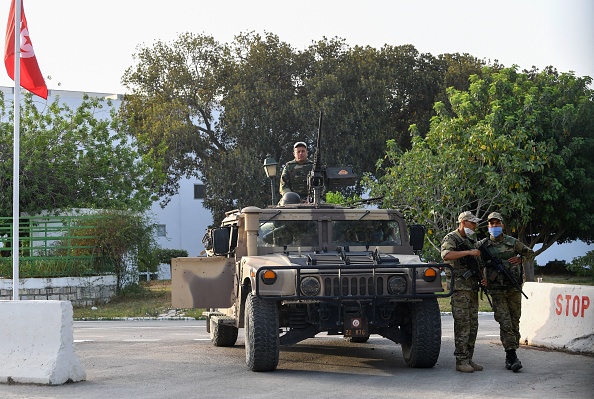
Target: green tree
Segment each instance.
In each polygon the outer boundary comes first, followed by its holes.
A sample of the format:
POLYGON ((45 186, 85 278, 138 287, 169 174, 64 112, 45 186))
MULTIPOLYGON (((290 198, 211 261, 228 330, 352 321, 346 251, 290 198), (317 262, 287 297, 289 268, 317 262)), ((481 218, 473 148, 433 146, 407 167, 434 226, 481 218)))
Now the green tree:
POLYGON ((577 239, 592 242, 594 216, 590 211, 594 204, 594 163, 590 155, 594 148, 593 92, 589 88, 590 78, 577 78, 571 73, 560 74, 550 68, 541 72, 533 71, 518 73, 515 67, 502 69, 485 67, 480 76, 472 76, 468 91, 448 90, 451 113, 442 102, 435 105, 437 116, 432 119, 430 131, 424 139, 416 133, 411 151, 404 152, 392 141, 388 142, 386 156, 377 163, 386 173, 378 181, 369 176, 366 180, 374 195, 385 194, 384 205, 402 209, 408 218, 428 226, 428 241, 433 251, 428 257, 435 260, 442 236, 457 226, 456 215, 463 210, 471 210, 484 219, 489 212, 496 210, 505 215, 508 232, 533 247, 539 242, 543 245, 535 253, 542 253, 554 243, 577 239))
POLYGON ((385 47, 379 50, 369 47, 350 47, 341 39, 323 39, 298 52, 274 35, 240 34, 230 44, 221 44, 209 36, 186 33, 171 43, 158 42, 150 47, 140 47, 136 56, 137 63, 126 71, 122 81, 133 93, 125 97, 121 107, 122 129, 137 138, 143 156, 154 165, 153 187, 166 201, 177 192, 179 178, 193 176, 202 180, 206 188, 205 206, 213 212, 215 219, 231 208, 252 204, 262 206, 268 204, 269 188, 261 166, 266 155, 271 154, 281 165, 292 159, 292 143, 305 140, 312 150, 317 138, 319 111, 324 110, 322 161, 329 165, 351 165, 357 173, 376 172, 375 161, 384 151, 383 142, 397 136, 399 145, 405 147, 410 144, 406 127, 417 122, 423 135, 427 129, 435 96, 443 91, 445 76, 453 80, 473 71, 478 61, 467 55, 438 59, 428 54, 419 54, 413 46, 385 47))
POLYGON ((225 49, 209 36, 196 36, 189 34, 183 34, 171 44, 158 41, 153 47, 139 47, 135 57, 137 64, 126 71, 121 82, 130 89, 130 94, 125 96, 120 107, 121 124, 120 129, 136 139, 143 158, 153 166, 151 188, 167 203, 170 196, 176 194, 182 177, 196 176, 201 169, 209 170, 209 159, 216 159, 227 150, 228 140, 217 121, 217 116, 220 112, 219 100, 222 93, 222 87, 219 82, 226 75, 221 66, 225 49))
MULTIPOLYGON (((57 100, 42 106, 34 101, 31 95, 27 93, 21 106, 20 145, 20 209, 22 213, 35 214, 41 211, 52 211, 75 208, 98 208, 132 210, 144 210, 151 204, 151 193, 147 191, 146 178, 149 171, 145 163, 141 161, 133 143, 126 135, 113 130, 116 121, 110 119, 103 100, 85 97, 81 105, 74 110, 57 100)), ((0 100, 0 215, 9 217, 12 213, 13 155, 13 117, 12 104, 8 111, 3 96, 0 100)))

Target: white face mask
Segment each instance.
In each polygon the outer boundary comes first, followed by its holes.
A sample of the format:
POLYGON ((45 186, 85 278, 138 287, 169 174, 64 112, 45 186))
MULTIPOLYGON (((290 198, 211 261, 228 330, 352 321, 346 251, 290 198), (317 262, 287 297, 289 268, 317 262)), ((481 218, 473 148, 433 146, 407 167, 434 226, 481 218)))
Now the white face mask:
POLYGON ((471 237, 474 236, 475 233, 476 232, 471 229, 467 227, 464 227, 464 231, 467 237, 471 237))

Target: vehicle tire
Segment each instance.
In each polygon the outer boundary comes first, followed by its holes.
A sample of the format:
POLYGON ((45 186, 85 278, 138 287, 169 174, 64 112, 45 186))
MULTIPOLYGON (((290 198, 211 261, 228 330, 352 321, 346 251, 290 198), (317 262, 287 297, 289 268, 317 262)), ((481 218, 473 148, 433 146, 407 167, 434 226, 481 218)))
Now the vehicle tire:
POLYGON ((420 302, 412 303, 407 306, 408 313, 405 319, 407 320, 406 325, 400 327, 405 334, 405 339, 401 346, 404 359, 408 367, 417 368, 429 368, 435 365, 439 356, 441 344, 441 316, 439 306, 437 300, 435 299, 427 299, 420 302))
POLYGON ((223 347, 227 347, 235 345, 238 335, 238 328, 230 325, 220 324, 210 319, 210 337, 211 341, 214 346, 223 347))
POLYGON ((244 318, 246 363, 248 368, 253 371, 272 371, 276 369, 279 361, 279 344, 278 310, 275 302, 267 301, 261 299, 250 293, 247 297, 244 318))
POLYGON ((344 338, 346 342, 359 343, 365 343, 368 341, 369 337, 346 337, 344 338))

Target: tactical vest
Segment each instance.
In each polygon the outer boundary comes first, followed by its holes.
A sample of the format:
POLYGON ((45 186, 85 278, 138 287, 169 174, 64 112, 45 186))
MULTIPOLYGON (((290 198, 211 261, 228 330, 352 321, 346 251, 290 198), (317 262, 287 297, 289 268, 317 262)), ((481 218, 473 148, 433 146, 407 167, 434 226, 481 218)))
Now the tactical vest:
MULTIPOLYGON (((476 267, 476 271, 478 272, 478 266, 474 257, 468 256, 447 262, 453 267, 454 286, 456 290, 471 290, 475 291, 479 289, 479 276, 472 272, 473 266, 476 267)), ((476 248, 471 240, 461 237, 454 231, 445 235, 444 240, 450 239, 456 244, 454 251, 468 250, 476 248)), ((446 269, 446 277, 449 282, 452 277, 450 269, 446 269)))
POLYGON ((309 160, 302 164, 300 164, 293 160, 286 163, 281 176, 280 191, 281 195, 282 195, 289 191, 298 193, 302 199, 306 198, 308 194, 308 187, 307 178, 310 172, 313 168, 313 162, 309 160))
MULTIPOLYGON (((480 246, 484 243, 491 255, 501 260, 503 265, 506 269, 516 280, 521 285, 523 282, 523 268, 522 263, 514 265, 507 260, 518 255, 515 249, 516 239, 513 237, 505 235, 503 241, 494 241, 488 238, 483 239, 479 243, 480 246)), ((494 267, 487 262, 485 265, 485 273, 488 289, 497 290, 504 290, 513 287, 512 282, 507 279, 502 273, 497 273, 494 267)))

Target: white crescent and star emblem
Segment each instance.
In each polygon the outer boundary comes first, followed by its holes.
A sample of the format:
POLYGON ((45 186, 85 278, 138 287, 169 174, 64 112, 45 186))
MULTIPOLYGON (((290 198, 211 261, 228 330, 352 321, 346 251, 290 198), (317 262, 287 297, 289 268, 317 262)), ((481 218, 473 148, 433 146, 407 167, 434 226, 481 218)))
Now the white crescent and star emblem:
POLYGON ((33 48, 27 27, 24 27, 20 33, 20 44, 21 58, 31 58, 35 57, 34 49, 33 48))

